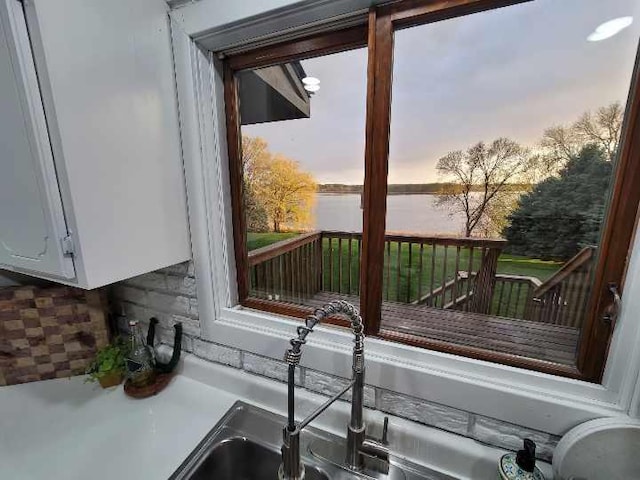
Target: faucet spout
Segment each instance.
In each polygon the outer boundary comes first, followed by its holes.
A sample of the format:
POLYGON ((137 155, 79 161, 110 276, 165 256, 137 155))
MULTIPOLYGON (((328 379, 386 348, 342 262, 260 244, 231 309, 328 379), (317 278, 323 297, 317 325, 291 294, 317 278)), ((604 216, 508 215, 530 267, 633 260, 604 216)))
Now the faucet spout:
POLYGON ((360 468, 360 450, 365 439, 363 417, 364 387, 364 328, 361 316, 354 306, 344 301, 334 301, 316 310, 305 319, 305 324, 297 327, 297 336, 290 340, 291 347, 286 351, 284 359, 288 364, 288 412, 287 423, 283 433, 283 445, 282 450, 283 462, 279 471, 279 479, 284 480, 301 480, 304 476, 304 466, 300 460, 299 441, 300 431, 331 404, 353 387, 351 417, 347 432, 348 440, 347 464, 353 468, 360 468), (295 368, 299 365, 302 353, 301 348, 306 342, 306 338, 316 325, 328 317, 337 314, 343 314, 349 318, 354 337, 352 372, 352 382, 344 389, 311 414, 308 418, 297 424, 295 420, 295 368))

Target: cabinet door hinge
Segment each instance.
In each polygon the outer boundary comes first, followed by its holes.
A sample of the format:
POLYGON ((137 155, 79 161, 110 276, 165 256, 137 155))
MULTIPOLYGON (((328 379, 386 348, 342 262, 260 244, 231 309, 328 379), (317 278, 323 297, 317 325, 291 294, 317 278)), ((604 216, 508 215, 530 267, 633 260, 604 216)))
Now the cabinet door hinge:
POLYGON ((75 254, 75 247, 73 239, 73 237, 69 234, 61 239, 62 251, 64 255, 74 256, 75 254))

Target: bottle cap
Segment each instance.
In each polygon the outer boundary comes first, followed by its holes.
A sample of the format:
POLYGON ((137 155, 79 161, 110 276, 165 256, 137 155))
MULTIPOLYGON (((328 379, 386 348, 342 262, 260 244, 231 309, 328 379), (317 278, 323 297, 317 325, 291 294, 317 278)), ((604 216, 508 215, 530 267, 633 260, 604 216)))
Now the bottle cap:
POLYGON ((500 459, 499 466, 500 480, 545 480, 544 475, 535 464, 535 453, 536 447, 534 442, 529 439, 524 439, 524 448, 516 453, 510 453, 506 454, 500 459))
POLYGON ((516 457, 516 462, 518 466, 527 472, 533 472, 535 468, 535 457, 536 445, 532 440, 528 439, 524 439, 524 448, 518 451, 516 457))

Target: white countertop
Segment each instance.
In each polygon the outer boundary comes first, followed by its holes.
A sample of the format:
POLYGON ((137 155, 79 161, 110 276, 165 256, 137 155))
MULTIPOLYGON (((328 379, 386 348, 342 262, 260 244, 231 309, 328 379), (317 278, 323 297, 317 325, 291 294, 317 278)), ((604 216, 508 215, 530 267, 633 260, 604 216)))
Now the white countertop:
POLYGON ((142 400, 128 398, 120 387, 102 390, 99 385, 84 384, 84 377, 45 381, 0 388, 0 478, 25 480, 148 479, 167 479, 237 399, 234 395, 179 375, 171 383, 160 395, 142 400))
MULTIPOLYGON (((45 381, 0 388, 0 479, 15 480, 159 480, 168 478, 238 399, 281 414, 286 414, 286 388, 284 384, 228 367, 209 363, 191 355, 184 355, 179 373, 164 391, 154 397, 138 400, 126 397, 121 386, 104 390, 96 384, 86 384, 83 377, 45 381)), ((402 456, 421 464, 427 459, 429 467, 462 479, 495 480, 497 461, 505 451, 483 445, 470 439, 394 417, 390 417, 390 432, 402 456)), ((348 402, 337 402, 324 414, 314 421, 315 426, 343 436, 350 410, 348 402)), ((327 398, 300 389, 296 394, 297 413, 303 417, 327 398)), ((366 422, 381 424, 382 412, 365 410, 366 422)), ((549 465, 541 464, 547 478, 551 478, 549 465)))

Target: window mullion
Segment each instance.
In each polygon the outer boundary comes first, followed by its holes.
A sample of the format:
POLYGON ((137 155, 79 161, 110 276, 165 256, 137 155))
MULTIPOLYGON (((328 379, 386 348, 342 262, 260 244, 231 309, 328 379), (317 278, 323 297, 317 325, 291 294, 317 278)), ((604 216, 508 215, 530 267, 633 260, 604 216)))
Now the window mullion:
POLYGON ((380 329, 383 286, 386 205, 391 97, 393 42, 393 29, 391 19, 388 15, 379 15, 372 9, 369 19, 369 49, 365 162, 365 179, 363 191, 363 252, 360 273, 361 295, 361 310, 366 326, 366 333, 376 335, 380 329))

